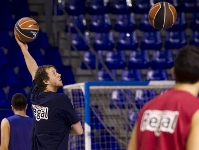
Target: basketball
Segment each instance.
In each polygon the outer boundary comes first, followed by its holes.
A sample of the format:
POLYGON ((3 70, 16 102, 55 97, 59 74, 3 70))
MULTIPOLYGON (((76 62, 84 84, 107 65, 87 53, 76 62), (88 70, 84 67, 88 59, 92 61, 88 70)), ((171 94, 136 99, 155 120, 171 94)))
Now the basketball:
POLYGON ((39 30, 39 26, 37 22, 33 19, 28 17, 26 17, 19 19, 16 23, 14 29, 14 31, 17 37, 20 41, 24 43, 31 42, 37 38, 39 30))
POLYGON ((177 17, 177 13, 175 7, 171 4, 167 2, 159 2, 155 4, 154 4, 149 11, 148 16, 149 21, 151 25, 155 28, 159 30, 165 30, 173 26, 173 25, 176 21, 177 17))

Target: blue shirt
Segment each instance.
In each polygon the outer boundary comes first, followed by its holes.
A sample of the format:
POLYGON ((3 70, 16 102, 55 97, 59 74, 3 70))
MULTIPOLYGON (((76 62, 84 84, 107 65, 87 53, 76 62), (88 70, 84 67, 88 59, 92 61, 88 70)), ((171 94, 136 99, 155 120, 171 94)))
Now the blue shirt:
POLYGON ((18 115, 14 115, 12 116, 7 118, 8 121, 10 125, 10 138, 9 145, 8 149, 11 150, 30 150, 31 148, 31 139, 30 141, 32 127, 33 123, 33 119, 29 117, 26 117, 18 115))
POLYGON ((72 125, 75 124, 80 121, 80 120, 75 112, 70 100, 67 96, 67 95, 63 93, 49 92, 41 92, 38 87, 33 80, 33 84, 31 88, 31 97, 32 107, 34 119, 34 128, 32 132, 32 150, 67 150, 68 148, 68 139, 70 131, 72 125))

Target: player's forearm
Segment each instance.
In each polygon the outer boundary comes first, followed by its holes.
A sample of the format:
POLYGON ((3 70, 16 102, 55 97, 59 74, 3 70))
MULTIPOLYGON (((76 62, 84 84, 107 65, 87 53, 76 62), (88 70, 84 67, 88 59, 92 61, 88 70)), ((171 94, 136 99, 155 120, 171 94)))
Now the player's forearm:
POLYGON ((0 150, 8 150, 8 148, 0 148, 0 150))
POLYGON ((26 64, 28 69, 32 76, 34 72, 35 73, 38 67, 37 63, 36 62, 33 57, 32 57, 28 51, 28 49, 22 48, 21 49, 22 53, 23 53, 26 64))
POLYGON ((8 147, 6 147, 0 146, 0 150, 8 150, 8 147))

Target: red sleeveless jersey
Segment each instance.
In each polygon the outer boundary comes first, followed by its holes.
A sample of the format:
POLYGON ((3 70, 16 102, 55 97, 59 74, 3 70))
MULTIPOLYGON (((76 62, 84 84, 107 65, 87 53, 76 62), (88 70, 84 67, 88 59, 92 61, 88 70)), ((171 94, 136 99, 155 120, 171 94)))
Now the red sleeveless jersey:
POLYGON ((190 130, 191 119, 193 115, 199 108, 199 100, 188 92, 176 90, 177 89, 171 89, 162 94, 158 96, 149 102, 141 109, 138 120, 137 133, 137 150, 185 150, 187 138, 190 130))

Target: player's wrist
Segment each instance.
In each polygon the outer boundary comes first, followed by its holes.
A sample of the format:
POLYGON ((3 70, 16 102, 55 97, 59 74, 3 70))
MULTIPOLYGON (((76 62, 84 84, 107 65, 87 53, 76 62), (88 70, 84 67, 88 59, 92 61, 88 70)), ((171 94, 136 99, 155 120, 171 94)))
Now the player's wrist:
POLYGON ((20 47, 22 51, 28 51, 28 47, 24 45, 21 46, 20 44, 20 47))

